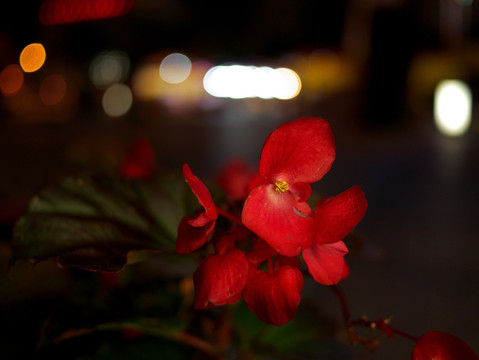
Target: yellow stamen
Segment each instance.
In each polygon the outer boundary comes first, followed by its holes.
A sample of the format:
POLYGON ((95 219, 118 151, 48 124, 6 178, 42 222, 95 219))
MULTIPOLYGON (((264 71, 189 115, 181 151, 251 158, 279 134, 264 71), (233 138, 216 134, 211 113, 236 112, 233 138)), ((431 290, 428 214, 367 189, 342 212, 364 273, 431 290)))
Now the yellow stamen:
POLYGON ((288 190, 289 188, 288 183, 284 181, 279 181, 279 180, 275 182, 276 189, 275 187, 276 192, 281 193, 282 193, 288 190))

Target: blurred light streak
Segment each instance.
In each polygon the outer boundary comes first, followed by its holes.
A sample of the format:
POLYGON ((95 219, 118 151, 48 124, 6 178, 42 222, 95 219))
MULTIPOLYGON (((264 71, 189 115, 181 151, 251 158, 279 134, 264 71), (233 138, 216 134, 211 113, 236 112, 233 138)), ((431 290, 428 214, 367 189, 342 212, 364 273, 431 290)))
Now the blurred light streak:
POLYGON ((130 109, 132 105, 133 99, 132 93, 130 89, 127 85, 123 84, 114 84, 107 88, 103 95, 102 100, 102 105, 105 112, 108 116, 113 117, 118 117, 123 115, 127 113, 130 109))
POLYGON ((127 14, 132 8, 133 4, 133 0, 46 0, 41 4, 39 11, 39 19, 42 25, 51 25, 103 19, 118 17, 127 14))
POLYGON ((0 74, 0 90, 4 96, 10 96, 14 95, 19 92, 23 85, 24 81, 24 74, 22 70, 19 65, 13 64, 5 67, 0 74))
POLYGON ((19 62, 24 72, 34 72, 42 67, 46 59, 46 53, 45 49, 42 44, 38 43, 33 43, 26 46, 22 51, 20 55, 19 62))
POLYGON ((434 97, 434 117, 435 123, 438 129, 442 134, 453 137, 463 135, 469 129, 471 121, 472 96, 469 88, 464 82, 457 80, 443 80, 436 86, 434 97))
POLYGON ((285 68, 274 69, 266 66, 261 67, 237 65, 222 65, 211 68, 205 75, 203 79, 204 88, 211 96, 236 99, 257 97, 264 99, 269 99, 274 98, 283 100, 292 98, 298 95, 301 89, 301 81, 299 77, 293 70, 285 68))
POLYGON ((161 61, 159 69, 159 73, 161 78, 166 82, 172 84, 177 84, 182 82, 186 80, 191 73, 192 65, 191 61, 186 55, 179 53, 173 53, 168 55, 161 61))
POLYGON ((41 100, 43 104, 48 105, 56 105, 64 98, 66 94, 67 86, 64 78, 61 75, 56 74, 45 77, 40 85, 39 94, 41 100))
POLYGON ((96 56, 92 61, 89 68, 89 73, 92 83, 98 88, 105 88, 113 84, 125 81, 129 74, 130 70, 130 61, 128 56, 126 53, 119 51, 109 51, 107 52, 103 52, 96 56))

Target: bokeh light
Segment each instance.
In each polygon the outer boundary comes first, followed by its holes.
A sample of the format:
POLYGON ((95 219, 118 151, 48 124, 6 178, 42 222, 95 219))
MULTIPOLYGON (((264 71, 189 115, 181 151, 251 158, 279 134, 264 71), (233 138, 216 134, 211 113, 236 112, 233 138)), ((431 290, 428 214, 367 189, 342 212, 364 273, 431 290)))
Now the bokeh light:
POLYGON ((133 4, 133 0, 46 0, 41 4, 39 11, 39 18, 42 25, 51 25, 84 21, 88 21, 101 19, 118 17, 124 15, 130 11, 133 4))
POLYGON ((0 74, 0 90, 4 96, 10 96, 14 95, 19 92, 23 85, 24 81, 24 74, 21 68, 17 64, 13 64, 5 67, 0 74))
POLYGON ((128 55, 126 53, 119 51, 109 51, 107 52, 103 52, 95 57, 92 61, 89 68, 89 75, 92 82, 97 88, 105 88, 115 83, 123 82, 128 77, 130 70, 130 63, 128 55))
POLYGON ((273 74, 272 85, 272 92, 274 97, 283 100, 291 99, 295 97, 300 93, 301 89, 301 82, 300 78, 297 73, 290 69, 286 68, 280 68, 274 70, 273 74))
POLYGON ((284 100, 293 98, 299 94, 301 87, 301 81, 299 77, 293 70, 285 68, 274 69, 266 66, 261 67, 237 65, 230 65, 228 66, 216 66, 210 69, 206 74, 203 80, 205 90, 211 95, 217 97, 223 97, 236 99, 257 97, 265 99, 275 98, 284 100))
POLYGON ((59 103, 65 96, 67 90, 67 86, 64 78, 61 75, 56 74, 45 77, 40 85, 39 94, 41 101, 46 105, 54 105, 59 103))
POLYGON ((164 83, 160 78, 157 64, 152 63, 150 64, 143 64, 133 73, 131 82, 133 91, 135 95, 138 99, 142 101, 146 101, 154 99, 161 95, 164 83))
POLYGON ((102 100, 102 105, 105 112, 108 116, 113 117, 118 117, 123 115, 127 113, 130 109, 132 105, 133 99, 132 93, 130 89, 127 85, 123 84, 114 84, 107 88, 103 95, 102 100))
POLYGON ((22 68, 24 72, 34 72, 41 68, 46 60, 46 53, 45 49, 42 44, 38 43, 33 43, 26 46, 21 52, 19 61, 22 68))
POLYGON ((437 85, 434 96, 434 118, 436 126, 441 133, 448 136, 460 136, 467 132, 470 126, 471 120, 472 95, 470 89, 464 82, 457 80, 443 80, 437 85))
POLYGON ((162 61, 159 69, 160 77, 166 82, 172 84, 177 84, 182 82, 186 80, 190 74, 192 68, 192 64, 190 60, 187 56, 180 53, 173 53, 165 57, 162 61))

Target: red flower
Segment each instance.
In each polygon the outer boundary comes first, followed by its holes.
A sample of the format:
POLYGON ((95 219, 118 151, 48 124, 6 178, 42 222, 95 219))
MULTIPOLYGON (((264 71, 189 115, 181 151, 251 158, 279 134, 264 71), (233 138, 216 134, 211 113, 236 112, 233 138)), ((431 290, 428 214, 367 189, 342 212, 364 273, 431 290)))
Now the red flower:
POLYGON ((245 255, 240 249, 234 249, 221 254, 214 254, 206 256, 202 261, 195 272, 194 276, 195 296, 194 309, 207 309, 214 306, 227 304, 235 302, 240 298, 248 276, 249 265, 245 255))
POLYGON ((479 360, 479 358, 468 344, 455 336, 443 332, 435 331, 429 331, 422 335, 413 349, 411 360, 479 360))
POLYGON ((178 235, 176 243, 176 253, 183 254, 189 253, 199 248, 204 245, 214 230, 215 223, 218 216, 216 206, 206 186, 193 173, 187 164, 183 164, 183 174, 186 181, 197 198, 202 208, 192 216, 187 216, 182 219, 178 227, 178 235))
POLYGON ((329 125, 325 120, 318 118, 302 118, 290 123, 284 124, 270 134, 265 143, 261 155, 259 165, 259 174, 264 181, 252 190, 245 202, 242 214, 242 221, 247 227, 257 234, 282 255, 291 256, 296 256, 304 249, 312 245, 314 234, 314 224, 310 207, 305 201, 311 193, 310 183, 317 181, 330 169, 335 157, 335 150, 334 139, 329 125))
POLYGON ((281 267, 276 271, 270 272, 265 272, 261 270, 256 270, 252 271, 245 286, 243 293, 243 298, 251 311, 262 320, 270 324, 279 326, 284 324, 294 318, 296 310, 299 305, 301 297, 300 293, 302 289, 304 281, 301 272, 295 267, 286 265, 281 267))
POLYGON ((281 325, 294 318, 299 303, 304 280, 299 268, 301 263, 298 257, 301 253, 310 273, 317 282, 327 285, 335 284, 349 275, 349 269, 344 259, 348 249, 342 240, 363 217, 368 204, 360 186, 355 186, 336 196, 321 199, 312 210, 306 201, 311 193, 310 183, 319 180, 330 168, 335 156, 334 140, 328 122, 319 118, 303 118, 281 126, 268 137, 263 148, 257 174, 238 163, 233 163, 222 172, 222 185, 230 200, 239 200, 246 196, 240 220, 223 210, 216 207, 206 186, 194 175, 186 164, 182 167, 184 176, 202 207, 195 215, 184 217, 179 226, 176 247, 177 253, 189 253, 203 246, 211 236, 215 253, 205 256, 194 275, 195 295, 195 308, 204 309, 237 301, 242 296, 249 309, 262 320, 273 325, 281 325), (226 231, 220 230, 212 236, 219 213, 235 225, 226 231), (268 272, 258 269, 267 262, 268 272))
POLYGON ((154 175, 156 162, 154 150, 149 139, 145 136, 141 136, 134 141, 127 150, 120 169, 120 174, 123 178, 138 179, 146 179, 151 177, 154 175))
POLYGON ((253 180, 257 185, 251 192, 245 202, 242 214, 242 220, 245 225, 263 239, 281 255, 295 256, 302 252, 309 271, 316 281, 325 285, 335 284, 349 275, 349 269, 343 257, 348 251, 346 245, 341 241, 359 222, 365 214, 367 202, 363 192, 359 186, 355 186, 336 196, 320 199, 313 212, 305 201, 310 195, 310 183, 319 179, 330 169, 335 153, 334 141, 328 122, 318 118, 304 118, 281 126, 269 136, 264 145, 260 160, 259 175, 263 177, 263 181, 258 183, 258 178, 253 180))

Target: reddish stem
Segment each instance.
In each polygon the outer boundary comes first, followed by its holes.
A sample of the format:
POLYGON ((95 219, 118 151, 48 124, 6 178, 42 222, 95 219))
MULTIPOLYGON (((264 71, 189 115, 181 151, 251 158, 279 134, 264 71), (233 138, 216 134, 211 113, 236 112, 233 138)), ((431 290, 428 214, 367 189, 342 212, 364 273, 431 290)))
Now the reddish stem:
POLYGON ((234 216, 229 213, 218 207, 216 207, 218 214, 219 214, 229 220, 239 225, 243 225, 242 221, 238 218, 234 216))
POLYGON ((377 329, 383 331, 390 338, 394 333, 417 343, 418 338, 403 331, 392 327, 386 323, 389 321, 386 319, 382 319, 375 321, 368 320, 364 317, 354 320, 351 317, 348 305, 345 297, 341 290, 336 285, 329 286, 340 302, 341 310, 347 329, 350 338, 353 343, 358 342, 369 348, 373 348, 378 345, 375 341, 359 337, 354 330, 354 326, 359 326, 359 325, 368 327, 372 329, 377 329))
POLYGON ((408 339, 413 341, 416 342, 420 339, 412 335, 395 328, 392 327, 386 324, 386 325, 389 329, 390 330, 394 333, 408 339))
POLYGON ((345 322, 347 323, 352 320, 351 319, 349 308, 345 297, 343 293, 336 285, 334 285, 330 286, 330 288, 334 293, 337 297, 340 303, 342 315, 345 322))

